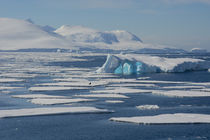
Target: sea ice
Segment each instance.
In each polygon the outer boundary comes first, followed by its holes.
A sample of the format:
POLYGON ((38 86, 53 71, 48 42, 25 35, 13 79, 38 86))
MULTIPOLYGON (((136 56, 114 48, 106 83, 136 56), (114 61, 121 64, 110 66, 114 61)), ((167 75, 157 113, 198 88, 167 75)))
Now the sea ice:
POLYGON ((78 95, 74 95, 77 97, 91 97, 104 98, 130 98, 124 95, 116 94, 112 94, 108 93, 106 94, 92 94, 78 95))
POLYGON ((120 94, 135 93, 150 93, 154 90, 148 90, 138 89, 134 89, 122 87, 117 88, 119 87, 112 89, 97 90, 91 91, 91 93, 102 93, 106 94, 111 93, 116 94, 120 94))
POLYGON ((157 94, 171 97, 208 97, 210 96, 210 92, 195 91, 193 90, 194 91, 190 90, 175 90, 165 91, 156 90, 152 91, 153 94, 157 94))
POLYGON ((6 87, 2 86, 1 85, 0 90, 6 90, 15 89, 24 88, 22 87, 6 87))
POLYGON ((126 122, 130 123, 145 124, 177 124, 200 123, 210 123, 210 115, 202 114, 178 113, 174 114, 164 114, 153 116, 146 116, 128 117, 116 117, 110 118, 111 121, 126 122))
POLYGON ((206 87, 202 86, 168 86, 166 87, 161 87, 164 89, 168 89, 166 90, 173 89, 201 89, 206 87))
POLYGON ((112 112, 106 109, 100 109, 93 107, 50 107, 48 108, 36 108, 18 109, 4 110, 0 110, 0 118, 18 117, 29 116, 46 115, 64 114, 68 114, 83 113, 108 113, 112 112))
POLYGON ((63 104, 72 103, 85 102, 92 101, 96 101, 93 99, 84 99, 80 98, 72 99, 48 99, 40 98, 42 99, 35 98, 37 99, 33 99, 29 100, 30 102, 34 104, 47 105, 63 104))
POLYGON ((107 100, 104 102, 109 103, 124 103, 124 101, 118 100, 107 100))
POLYGON ((22 98, 29 99, 44 98, 48 99, 59 98, 66 98, 66 96, 53 96, 55 95, 51 96, 53 95, 39 94, 27 94, 23 95, 13 95, 10 97, 17 98, 22 98))
POLYGON ((137 109, 144 110, 150 110, 159 109, 159 106, 157 105, 139 105, 141 106, 136 106, 137 109))
POLYGON ((0 83, 14 82, 20 82, 25 81, 21 79, 7 78, 0 78, 0 83))
POLYGON ((66 90, 70 90, 79 89, 77 90, 82 89, 88 89, 88 87, 57 87, 51 86, 48 86, 44 87, 32 87, 28 89, 31 91, 51 91, 66 90))

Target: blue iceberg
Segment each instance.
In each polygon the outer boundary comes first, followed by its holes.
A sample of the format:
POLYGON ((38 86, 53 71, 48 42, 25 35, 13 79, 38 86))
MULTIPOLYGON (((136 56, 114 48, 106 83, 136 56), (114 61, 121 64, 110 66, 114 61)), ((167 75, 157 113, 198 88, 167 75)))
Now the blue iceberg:
POLYGON ((98 73, 112 73, 117 74, 128 75, 146 73, 150 73, 171 72, 182 72, 189 71, 204 70, 208 70, 210 67, 210 62, 199 59, 185 58, 166 58, 153 56, 145 55, 138 55, 134 54, 130 55, 124 55, 120 54, 118 55, 108 55, 106 61, 102 67, 97 70, 98 73))

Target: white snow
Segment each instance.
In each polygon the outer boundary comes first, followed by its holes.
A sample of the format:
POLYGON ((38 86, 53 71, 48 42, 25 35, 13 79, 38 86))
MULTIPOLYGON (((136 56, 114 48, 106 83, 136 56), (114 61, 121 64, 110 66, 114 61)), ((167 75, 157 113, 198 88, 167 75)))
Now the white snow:
POLYGON ((34 104, 47 105, 63 104, 72 103, 85 102, 92 101, 96 101, 93 99, 84 99, 80 98, 72 99, 54 99, 50 98, 52 99, 38 98, 33 99, 29 100, 30 102, 34 104))
POLYGON ((207 53, 207 50, 200 48, 194 48, 189 51, 192 53, 207 53))
POLYGON ((52 95, 40 94, 27 94, 23 95, 13 95, 10 97, 17 98, 21 98, 30 99, 43 98, 51 99, 56 98, 67 98, 64 96, 56 96, 52 95))
POLYGON ((139 105, 141 106, 136 106, 137 109, 144 110, 150 110, 159 109, 159 106, 157 105, 139 105))
POLYGON ((79 89, 77 90, 82 89, 88 89, 88 87, 59 87, 47 86, 45 87, 31 87, 27 90, 34 91, 51 91, 66 90, 70 90, 79 89))
POLYGON ((109 113, 110 111, 106 109, 100 109, 93 107, 51 107, 47 108, 36 108, 20 109, 2 110, 0 110, 0 118, 18 117, 30 116, 45 115, 65 114, 85 113, 109 113))
POLYGON ((130 123, 145 124, 177 124, 200 123, 210 123, 210 115, 204 114, 199 114, 181 113, 178 113, 174 114, 164 114, 153 116, 146 116, 128 117, 116 117, 110 118, 111 121, 126 122, 130 123))
POLYGON ((107 100, 104 102, 109 103, 124 103, 124 101, 118 100, 107 100))
POLYGON ((210 96, 210 92, 199 91, 189 90, 178 90, 162 91, 155 90, 151 92, 154 94, 162 95, 166 96, 173 97, 208 97, 210 96))
POLYGON ((108 55, 106 61, 102 67, 97 70, 98 73, 111 73, 128 75, 133 74, 146 73, 167 72, 184 72, 190 70, 190 71, 195 70, 207 70, 210 66, 210 62, 199 59, 185 58, 167 58, 154 56, 134 54, 128 54, 124 55, 120 54, 118 55, 108 55))
POLYGON ((108 93, 106 94, 88 94, 78 95, 74 95, 77 97, 91 97, 104 98, 130 98, 124 95, 116 94, 112 94, 108 93))

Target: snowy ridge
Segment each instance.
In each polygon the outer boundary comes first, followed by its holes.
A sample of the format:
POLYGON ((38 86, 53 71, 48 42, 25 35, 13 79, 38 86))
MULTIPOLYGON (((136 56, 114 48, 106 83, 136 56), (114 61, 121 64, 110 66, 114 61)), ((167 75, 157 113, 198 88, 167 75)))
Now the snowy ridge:
POLYGON ((55 51, 61 49, 60 51, 74 52, 78 51, 105 52, 113 52, 118 53, 122 52, 149 53, 183 53, 187 52, 181 49, 170 48, 167 46, 148 44, 143 43, 141 39, 135 35, 127 31, 122 30, 106 31, 100 31, 93 29, 81 26, 74 26, 64 25, 57 29, 55 29, 48 25, 44 26, 36 25, 33 21, 29 20, 21 20, 9 18, 0 18, 0 51, 16 50, 29 51, 55 51))
POLYGON ((97 70, 98 73, 108 73, 123 74, 127 75, 134 74, 146 73, 167 72, 182 72, 189 71, 204 70, 208 70, 210 63, 209 61, 205 61, 200 59, 182 58, 166 58, 153 56, 145 55, 134 55, 136 54, 128 55, 124 55, 118 54, 120 55, 108 55, 106 61, 102 67, 97 70))

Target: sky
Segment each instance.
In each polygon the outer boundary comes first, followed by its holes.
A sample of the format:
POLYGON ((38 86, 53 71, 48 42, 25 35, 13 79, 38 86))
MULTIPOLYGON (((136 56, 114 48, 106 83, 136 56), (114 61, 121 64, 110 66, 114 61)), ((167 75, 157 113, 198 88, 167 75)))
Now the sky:
POLYGON ((57 28, 63 25, 80 25, 104 31, 107 30, 126 30, 140 37, 143 42, 147 43, 167 45, 171 47, 180 48, 188 50, 192 48, 202 48, 210 51, 210 0, 0 0, 0 17, 4 17, 22 19, 32 19, 36 24, 43 25, 49 25, 57 28))

